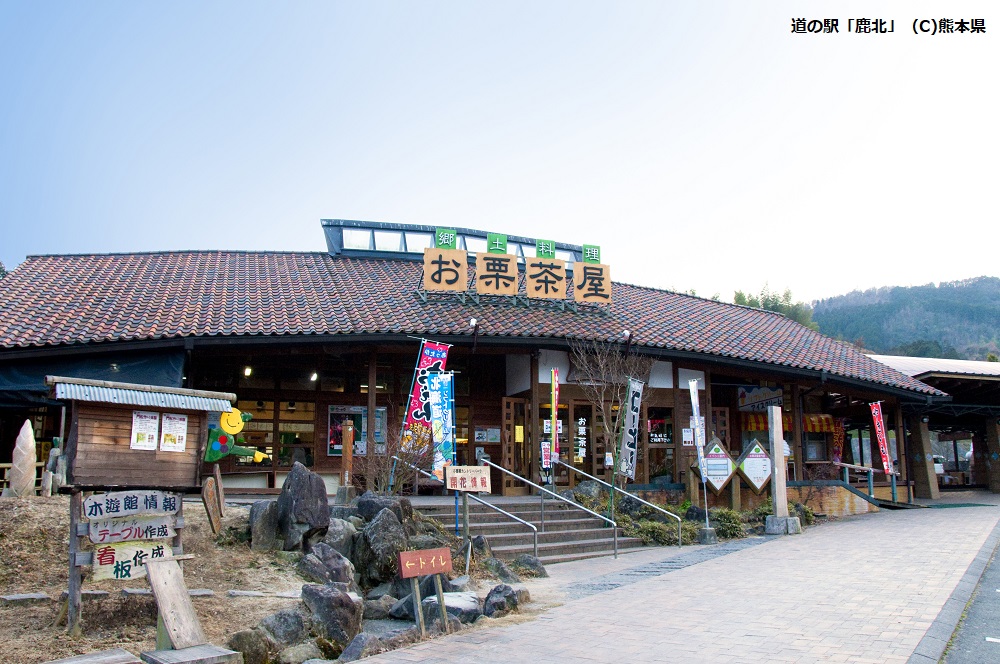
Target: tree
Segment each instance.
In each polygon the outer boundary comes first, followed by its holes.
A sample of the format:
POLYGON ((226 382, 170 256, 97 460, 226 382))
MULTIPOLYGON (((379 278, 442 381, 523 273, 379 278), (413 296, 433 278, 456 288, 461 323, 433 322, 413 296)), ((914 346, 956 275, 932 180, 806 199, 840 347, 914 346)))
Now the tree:
POLYGON ((1 278, 5 277, 8 273, 2 261, 0 261, 0 278, 1 278))
POLYGON ((992 352, 988 352, 986 357, 986 361, 991 362, 1000 362, 1000 356, 992 352))
MULTIPOLYGON (((575 379, 594 408, 597 421, 601 422, 600 435, 616 453, 616 465, 620 416, 625 410, 629 377, 648 383, 654 359, 630 353, 626 356, 625 344, 618 342, 591 340, 571 340, 570 345, 575 379)), ((643 389, 643 402, 649 394, 649 389, 643 389)))
POLYGON ((734 304, 743 305, 779 313, 813 330, 819 330, 818 325, 812 319, 812 308, 809 304, 802 302, 793 302, 791 290, 787 289, 781 294, 770 291, 766 283, 759 295, 747 294, 738 290, 734 294, 734 304))

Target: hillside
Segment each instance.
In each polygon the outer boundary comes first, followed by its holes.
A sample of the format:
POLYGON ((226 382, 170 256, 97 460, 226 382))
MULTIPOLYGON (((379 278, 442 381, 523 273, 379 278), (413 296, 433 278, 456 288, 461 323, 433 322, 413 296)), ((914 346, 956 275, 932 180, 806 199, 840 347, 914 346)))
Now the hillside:
POLYGON ((986 276, 966 280, 912 287, 885 287, 847 294, 818 301, 813 304, 813 318, 822 333, 854 343, 876 353, 905 355, 949 357, 962 359, 985 360, 988 353, 1000 354, 1000 278, 986 276))

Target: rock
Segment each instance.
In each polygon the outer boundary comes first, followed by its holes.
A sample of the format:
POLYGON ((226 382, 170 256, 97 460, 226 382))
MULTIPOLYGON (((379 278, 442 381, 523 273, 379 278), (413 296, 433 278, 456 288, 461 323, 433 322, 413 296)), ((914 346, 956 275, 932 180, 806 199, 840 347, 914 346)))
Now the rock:
POLYGON ((704 523, 706 514, 704 510, 695 505, 691 505, 687 511, 685 512, 684 519, 689 521, 704 523))
POLYGON ((527 604, 531 601, 529 592, 527 588, 523 586, 519 586, 515 588, 515 592, 517 597, 519 607, 527 604))
POLYGON ((356 555, 357 566, 361 576, 362 583, 365 587, 372 586, 391 579, 397 574, 398 553, 406 548, 407 540, 404 530, 394 512, 384 507, 365 528, 357 542, 356 555))
POLYGON ((450 589, 453 592, 468 592, 474 590, 474 584, 468 575, 463 575, 449 581, 450 589))
POLYGON ((7 471, 8 487, 1 492, 3 496, 35 496, 36 458, 36 444, 33 428, 29 419, 25 421, 16 439, 12 455, 12 467, 7 471))
POLYGON ((282 490, 276 502, 278 513, 278 532, 284 540, 284 549, 309 551, 313 543, 324 537, 330 524, 330 512, 325 484, 320 475, 310 471, 299 462, 295 462, 283 485, 282 490))
POLYGON ((493 552, 485 536, 478 535, 471 538, 472 548, 473 554, 478 558, 493 558, 493 552))
POLYGON ((270 500, 263 500, 253 503, 250 510, 249 525, 251 540, 251 549, 258 551, 278 550, 283 548, 283 543, 278 536, 278 513, 277 504, 270 500))
MULTIPOLYGON (((420 596, 423 598, 437 593, 433 575, 429 575, 419 579, 420 596)), ((412 592, 412 585, 410 579, 403 579, 395 578, 393 582, 393 594, 397 597, 402 597, 412 592)), ((442 576, 442 592, 456 592, 463 589, 455 587, 453 583, 448 579, 442 576)))
POLYGON ((354 585, 354 565, 338 551, 324 542, 318 542, 310 552, 303 557, 297 566, 297 570, 305 577, 318 583, 336 582, 354 585))
POLYGON ((490 617, 498 617, 517 609, 519 604, 517 594, 513 588, 506 584, 502 584, 494 587, 488 594, 484 601, 482 611, 483 615, 490 617))
MULTIPOLYGON (((442 633, 440 616, 435 612, 435 618, 426 626, 430 635, 436 635, 442 633)), ((461 630, 463 626, 462 622, 456 616, 448 614, 448 633, 453 633, 461 630)))
POLYGON ((547 578, 548 576, 546 569, 539 559, 532 555, 528 554, 521 554, 514 559, 511 565, 517 573, 536 578, 547 578))
POLYGON ((356 505, 332 505, 330 508, 330 515, 332 519, 348 520, 353 517, 358 517, 358 509, 356 505))
POLYGON ((510 568, 504 561, 496 558, 488 558, 483 561, 484 567, 492 573, 498 579, 506 583, 519 583, 523 580, 514 572, 510 568))
POLYGON ((385 595, 393 595, 393 583, 387 582, 377 585, 365 594, 365 598, 371 600, 379 599, 381 597, 385 595))
POLYGON ((53 600, 49 595, 41 593, 23 593, 21 594, 15 594, 0 596, 0 604, 7 606, 28 605, 42 603, 49 603, 53 600))
POLYGON ((235 632, 229 636, 225 643, 226 647, 234 651, 242 653, 244 664, 268 664, 270 649, 267 636, 260 629, 248 629, 235 632))
POLYGON ((413 611, 413 603, 411 595, 407 595, 394 603, 389 612, 389 617, 398 620, 415 620, 415 615, 413 611))
POLYGON ((283 648, 294 644, 306 637, 306 629, 305 622, 300 614, 292 609, 283 609, 261 620, 259 627, 278 648, 283 648))
POLYGON ((585 498, 596 501, 601 499, 607 495, 605 487, 598 482, 591 480, 587 480, 576 485, 574 489, 574 493, 578 502, 581 498, 585 498))
MULTIPOLYGON (((98 590, 87 590, 85 589, 80 591, 81 601, 83 602, 96 601, 110 597, 110 593, 108 591, 98 590)), ((64 602, 68 598, 69 592, 64 590, 60 596, 59 601, 64 602)), ((44 595, 45 599, 49 599, 48 595, 44 595)), ((151 590, 146 592, 151 594, 151 590)), ((193 591, 189 591, 190 595, 193 591)))
POLYGON ((367 620, 379 620, 388 618, 390 611, 396 603, 396 599, 390 595, 382 595, 380 598, 372 600, 364 600, 363 618, 367 620))
POLYGON ((409 548, 413 550, 431 549, 438 548, 442 546, 440 539, 431 535, 423 534, 409 536, 408 540, 409 548))
POLYGON ((358 500, 357 509, 358 516, 369 522, 375 518, 381 510, 387 508, 393 511, 400 523, 413 519, 413 510, 409 499, 396 497, 382 496, 367 490, 358 500))
POLYGON ((365 633, 361 633, 356 636, 344 650, 337 661, 342 662, 348 662, 353 661, 376 654, 382 651, 385 647, 384 643, 377 637, 371 634, 365 633))
MULTIPOLYGON (((456 617, 463 623, 472 623, 483 613, 478 597, 475 593, 469 592, 467 593, 443 593, 447 613, 456 617)), ((421 604, 424 615, 425 623, 428 623, 436 617, 439 617, 438 599, 435 594, 424 599, 421 604)))
POLYGON ((308 641, 285 649, 280 652, 279 657, 280 664, 302 664, 306 661, 312 659, 323 659, 323 654, 319 647, 313 641, 308 641))
POLYGON ((616 512, 625 514, 633 519, 639 519, 644 518, 648 508, 633 497, 627 495, 622 497, 620 501, 616 505, 616 512))
POLYGON ((357 497, 357 489, 352 485, 348 486, 341 486, 337 488, 335 503, 338 505, 348 505, 354 501, 357 497))
POLYGON ((349 560, 353 559, 354 551, 354 542, 358 531, 351 522, 338 518, 331 518, 328 530, 322 541, 336 550, 349 560))
POLYGON ((354 515, 356 516, 351 516, 347 519, 358 531, 362 530, 365 526, 365 522, 361 517, 354 515))
POLYGON ((315 585, 309 584, 302 587, 302 600, 312 614, 313 630, 317 635, 344 645, 348 644, 360 631, 363 612, 363 600, 355 593, 345 592, 340 584, 324 585, 315 585))

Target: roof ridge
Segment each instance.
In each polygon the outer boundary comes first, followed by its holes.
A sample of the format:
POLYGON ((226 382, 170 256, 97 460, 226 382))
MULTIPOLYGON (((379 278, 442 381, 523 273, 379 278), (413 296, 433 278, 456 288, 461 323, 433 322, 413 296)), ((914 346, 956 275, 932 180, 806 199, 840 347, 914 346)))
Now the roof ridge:
POLYGON ((133 251, 117 252, 98 252, 63 254, 34 254, 26 256, 24 260, 39 258, 66 258, 99 257, 130 256, 148 256, 161 255, 166 256, 188 254, 234 254, 257 255, 330 255, 325 251, 262 250, 224 249, 184 249, 180 250, 133 251))

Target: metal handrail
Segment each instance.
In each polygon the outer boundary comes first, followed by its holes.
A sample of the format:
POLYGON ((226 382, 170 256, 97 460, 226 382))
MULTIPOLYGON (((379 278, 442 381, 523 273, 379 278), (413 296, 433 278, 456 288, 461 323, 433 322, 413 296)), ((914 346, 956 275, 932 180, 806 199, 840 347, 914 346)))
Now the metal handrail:
POLYGON ((552 463, 561 465, 601 484, 632 498, 637 501, 658 511, 678 521, 678 547, 682 546, 682 521, 681 517, 661 507, 643 499, 614 485, 589 474, 561 461, 557 459, 553 458, 552 463))
MULTIPOLYGON (((468 496, 474 500, 532 529, 533 533, 533 554, 537 559, 538 555, 538 528, 534 525, 482 499, 473 493, 469 492, 468 496)), ((417 472, 432 478, 437 479, 434 475, 408 462, 401 459, 394 455, 393 459, 408 466, 417 472)), ((471 542, 468 549, 471 553, 471 542)))
MULTIPOLYGON (((487 465, 515 478, 524 483, 552 496, 557 499, 569 504, 590 514, 610 524, 613 528, 614 548, 614 557, 617 558, 618 552, 618 542, 617 531, 618 525, 615 521, 604 516, 579 504, 541 486, 489 461, 484 458, 479 459, 481 464, 487 465)), ((543 496, 541 513, 542 525, 542 530, 544 533, 544 498, 543 496)))

